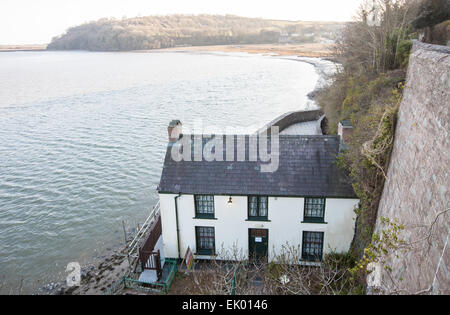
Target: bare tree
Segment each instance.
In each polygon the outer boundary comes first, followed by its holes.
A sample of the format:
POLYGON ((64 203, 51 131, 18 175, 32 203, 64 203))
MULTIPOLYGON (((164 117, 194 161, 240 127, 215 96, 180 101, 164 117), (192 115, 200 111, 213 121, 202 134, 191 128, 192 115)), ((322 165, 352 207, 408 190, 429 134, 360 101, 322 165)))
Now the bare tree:
POLYGON ((348 24, 341 36, 338 38, 337 43, 340 60, 348 71, 355 73, 371 70, 375 73, 381 73, 391 69, 397 68, 402 62, 402 45, 409 35, 410 24, 417 12, 418 0, 366 0, 359 9, 353 23, 348 24))
POLYGON ((313 294, 324 295, 331 295, 350 294, 362 291, 358 283, 350 281, 350 273, 348 269, 354 261, 344 254, 331 253, 325 256, 323 262, 305 262, 301 260, 301 252, 299 247, 290 246, 287 244, 271 258, 272 262, 268 264, 266 260, 248 259, 242 255, 242 251, 235 248, 220 251, 221 260, 214 259, 200 263, 192 272, 193 292, 204 294, 275 295, 309 295, 313 294))

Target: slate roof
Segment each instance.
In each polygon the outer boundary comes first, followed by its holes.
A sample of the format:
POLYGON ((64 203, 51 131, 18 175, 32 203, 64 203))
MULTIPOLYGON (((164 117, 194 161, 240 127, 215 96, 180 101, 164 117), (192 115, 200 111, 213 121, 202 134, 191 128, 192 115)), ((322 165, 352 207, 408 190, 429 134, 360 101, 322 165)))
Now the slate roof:
MULTIPOLYGON (((335 165, 336 157, 339 151, 339 136, 331 136, 279 135, 279 168, 274 172, 261 173, 261 165, 268 162, 254 161, 249 161, 249 135, 239 136, 233 135, 235 161, 195 161, 184 161, 176 162, 171 155, 172 146, 179 147, 180 141, 173 143, 169 143, 166 154, 158 192, 163 193, 206 194, 223 195, 246 195, 340 197, 356 198, 348 177, 335 165), (245 161, 237 162, 237 140, 245 138, 245 161)), ((202 135, 184 135, 185 140, 201 139, 202 135)), ((224 137, 223 151, 225 160, 227 144, 224 137)), ((202 145, 211 140, 203 138, 202 145)), ((191 157, 194 153, 193 143, 191 149, 191 157)), ((268 148, 272 147, 269 140, 268 148)))

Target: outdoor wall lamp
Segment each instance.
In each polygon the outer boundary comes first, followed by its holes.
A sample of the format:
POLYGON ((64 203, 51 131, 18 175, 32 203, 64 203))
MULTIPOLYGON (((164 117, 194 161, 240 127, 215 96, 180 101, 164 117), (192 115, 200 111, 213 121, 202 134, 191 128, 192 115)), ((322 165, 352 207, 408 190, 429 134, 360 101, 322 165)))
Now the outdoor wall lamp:
POLYGON ((228 206, 232 206, 233 203, 232 198, 230 195, 228 202, 227 201, 228 206))

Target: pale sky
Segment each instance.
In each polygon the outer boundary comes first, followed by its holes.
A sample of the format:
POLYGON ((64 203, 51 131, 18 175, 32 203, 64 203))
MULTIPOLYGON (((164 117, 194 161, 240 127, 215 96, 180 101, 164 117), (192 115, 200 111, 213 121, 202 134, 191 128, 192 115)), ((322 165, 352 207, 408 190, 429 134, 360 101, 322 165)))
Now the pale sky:
POLYGON ((219 0, 0 0, 0 44, 38 44, 49 43, 52 37, 62 34, 67 28, 104 17, 113 17, 117 18, 153 15, 178 14, 231 14, 249 17, 257 17, 273 19, 313 21, 350 21, 362 0, 219 0))

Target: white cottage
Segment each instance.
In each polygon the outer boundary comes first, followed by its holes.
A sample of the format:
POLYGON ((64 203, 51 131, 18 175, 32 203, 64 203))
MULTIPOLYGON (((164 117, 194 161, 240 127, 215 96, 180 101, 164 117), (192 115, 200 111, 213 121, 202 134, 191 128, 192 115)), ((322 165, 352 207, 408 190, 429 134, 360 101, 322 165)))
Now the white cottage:
POLYGON ((215 153, 223 154, 224 158, 211 161, 205 159, 174 161, 172 154, 183 143, 191 143, 192 155, 195 150, 194 140, 200 139, 200 150, 204 149, 209 140, 199 135, 182 135, 180 121, 173 121, 169 127, 169 141, 160 183, 158 187, 160 202, 164 257, 182 259, 188 247, 193 251, 196 259, 209 259, 213 256, 219 259, 227 259, 220 249, 230 250, 237 248, 242 252, 242 259, 257 258, 273 261, 284 245, 294 246, 300 250, 302 261, 319 261, 330 251, 347 252, 353 238, 356 215, 354 211, 359 202, 346 176, 338 168, 335 163, 340 147, 340 136, 304 135, 279 135, 279 145, 278 166, 275 172, 262 172, 263 161, 248 159, 252 139, 250 135, 215 136, 216 139, 223 139, 223 146, 214 149, 215 153), (244 143, 244 149, 238 147, 238 143, 244 143), (236 157, 232 162, 227 157, 236 157))

